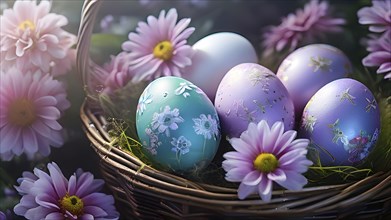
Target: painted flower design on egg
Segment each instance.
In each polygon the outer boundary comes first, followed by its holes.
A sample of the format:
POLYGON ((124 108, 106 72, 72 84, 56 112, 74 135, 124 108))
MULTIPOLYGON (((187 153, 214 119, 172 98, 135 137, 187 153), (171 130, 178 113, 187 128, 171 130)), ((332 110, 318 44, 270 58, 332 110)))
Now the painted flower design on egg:
POLYGON ((193 90, 200 94, 202 94, 202 93, 198 87, 193 84, 189 82, 181 82, 179 87, 175 90, 175 95, 182 95, 186 98, 190 96, 190 93, 187 91, 193 91, 193 90))
POLYGON ((163 143, 161 142, 160 142, 158 137, 150 128, 146 128, 145 131, 145 132, 149 138, 149 144, 147 144, 145 140, 143 143, 143 144, 148 151, 153 155, 157 155, 157 151, 158 147, 163 143))
POLYGON ((324 57, 316 56, 318 57, 312 57, 310 58, 310 62, 309 66, 310 66, 314 67, 313 72, 318 72, 316 71, 321 70, 327 72, 331 72, 330 65, 332 64, 332 60, 328 59, 324 57))
POLYGON ((183 136, 178 137, 180 138, 172 138, 171 144, 174 146, 171 150, 174 152, 178 153, 176 154, 184 155, 188 153, 189 153, 191 145, 191 141, 190 141, 183 136))
POLYGON ((306 130, 310 132, 313 132, 315 124, 316 124, 317 118, 312 115, 307 115, 309 114, 304 113, 303 118, 303 125, 306 130))
POLYGON ((199 135, 203 135, 205 139, 211 139, 213 136, 215 140, 216 138, 219 134, 219 126, 217 120, 211 117, 213 116, 210 115, 206 116, 205 114, 201 114, 199 118, 193 118, 193 120, 195 124, 193 127, 195 132, 199 135))
POLYGON ((143 113, 146 109, 146 105, 152 103, 152 94, 149 93, 148 90, 145 90, 145 91, 140 98, 138 103, 137 110, 137 111, 139 115, 143 114, 143 113))
POLYGON ((245 105, 243 100, 238 100, 240 101, 234 101, 233 108, 234 106, 235 112, 234 110, 236 117, 240 118, 249 123, 251 122, 255 122, 256 118, 255 115, 257 111, 258 110, 254 110, 250 111, 250 109, 245 105))
POLYGON ((170 107, 168 105, 163 108, 165 109, 160 111, 160 113, 155 112, 153 115, 152 121, 151 125, 153 130, 157 130, 159 134, 160 133, 165 133, 168 138, 170 135, 170 130, 174 130, 178 129, 178 123, 180 123, 184 122, 184 119, 180 116, 179 109, 175 108, 172 111, 170 107))
POLYGON ((368 146, 368 144, 370 140, 370 136, 365 133, 366 132, 361 131, 359 136, 355 137, 349 141, 348 147, 349 155, 348 161, 352 163, 356 163, 361 161, 363 159, 369 154, 369 150, 370 144, 368 146))
POLYGON ((249 70, 250 73, 248 74, 250 82, 252 83, 252 86, 255 86, 261 83, 262 89, 263 92, 267 94, 268 94, 270 85, 270 84, 269 80, 273 77, 267 72, 261 71, 260 70, 256 68, 253 68, 249 70))
POLYGON ((339 94, 340 100, 341 102, 345 100, 347 100, 354 105, 354 103, 355 105, 354 100, 357 98, 353 96, 349 93, 350 88, 348 88, 342 92, 340 96, 339 94))
POLYGON ((341 141, 343 143, 345 150, 348 150, 348 139, 346 135, 344 133, 339 127, 339 124, 340 120, 338 119, 332 124, 327 125, 331 128, 331 129, 334 136, 332 140, 333 143, 338 143, 336 142, 341 141))
POLYGON ((376 101, 373 97, 372 102, 370 99, 366 98, 366 100, 368 103, 366 107, 366 112, 370 112, 372 110, 370 109, 376 110, 376 101))

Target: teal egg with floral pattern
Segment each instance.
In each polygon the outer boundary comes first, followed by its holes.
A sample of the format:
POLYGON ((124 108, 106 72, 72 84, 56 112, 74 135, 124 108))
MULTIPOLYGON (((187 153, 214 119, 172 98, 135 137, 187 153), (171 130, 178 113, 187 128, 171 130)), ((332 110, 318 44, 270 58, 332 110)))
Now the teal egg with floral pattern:
POLYGON ((144 90, 139 99, 136 115, 136 127, 138 136, 141 143, 143 151, 153 166, 178 173, 188 173, 196 171, 206 167, 213 159, 217 151, 221 139, 220 122, 216 111, 212 103, 204 92, 192 83, 182 78, 169 76, 165 76, 157 79, 151 82, 144 90))

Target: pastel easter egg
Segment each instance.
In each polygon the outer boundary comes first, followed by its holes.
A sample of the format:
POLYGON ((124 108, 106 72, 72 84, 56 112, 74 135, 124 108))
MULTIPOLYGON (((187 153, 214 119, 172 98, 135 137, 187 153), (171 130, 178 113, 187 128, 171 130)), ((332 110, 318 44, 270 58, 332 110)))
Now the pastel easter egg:
POLYGON ((286 129, 288 130, 293 128, 295 119, 294 114, 294 106, 287 90, 281 82, 272 71, 260 65, 253 63, 243 63, 234 67, 225 75, 220 84, 217 91, 215 101, 215 106, 220 118, 223 132, 230 137, 239 137, 242 132, 246 130, 250 122, 256 123, 262 120, 266 120, 270 126, 277 121, 282 121, 286 129))
POLYGON ((206 167, 213 159, 217 151, 221 137, 219 117, 212 103, 202 90, 190 82, 184 79, 172 76, 159 78, 151 82, 145 89, 140 97, 136 115, 136 127, 139 138, 143 146, 143 150, 152 164, 157 167, 172 171, 179 173, 186 173, 206 167))
POLYGON ((352 71, 352 66, 346 55, 340 50, 332 46, 324 44, 312 44, 300 48, 294 51, 285 58, 278 69, 277 75, 285 86, 290 94, 295 106, 296 114, 299 118, 305 106, 309 100, 321 87, 334 80, 342 78, 346 76, 352 71))
POLYGON ((182 77, 192 82, 204 91, 213 102, 218 85, 226 73, 233 67, 241 63, 249 62, 254 63, 258 62, 258 58, 255 50, 251 43, 245 38, 239 34, 227 32, 222 32, 218 33, 212 34, 201 39, 193 45, 195 53, 192 59, 192 65, 186 68, 182 77))
POLYGON ((311 144, 319 155, 320 161, 323 166, 356 165, 361 163, 370 153, 378 138, 380 130, 380 114, 378 105, 371 91, 364 84, 352 79, 345 78, 333 81, 327 84, 314 94, 306 106, 303 113, 300 129, 300 135, 311 140, 311 144))

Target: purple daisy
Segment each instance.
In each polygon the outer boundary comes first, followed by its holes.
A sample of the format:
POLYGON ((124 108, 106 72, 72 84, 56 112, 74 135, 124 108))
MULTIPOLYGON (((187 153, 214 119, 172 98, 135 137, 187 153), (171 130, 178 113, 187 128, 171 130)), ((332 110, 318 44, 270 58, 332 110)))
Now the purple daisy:
POLYGON ((269 55, 274 51, 281 51, 287 47, 291 52, 297 47, 300 42, 306 40, 311 41, 316 37, 321 37, 324 33, 331 32, 338 32, 342 31, 341 25, 345 24, 345 20, 341 18, 334 18, 330 16, 328 3, 325 1, 320 2, 317 0, 312 0, 304 6, 304 9, 300 9, 296 11, 296 14, 290 14, 282 20, 282 23, 278 26, 271 27, 269 31, 264 34, 264 38, 263 45, 265 49, 265 55, 269 55))
POLYGON ((15 64, 19 70, 28 71, 40 69, 44 72, 54 71, 53 74, 58 75, 62 74, 69 70, 74 61, 74 52, 68 52, 75 50, 71 48, 76 42, 76 36, 62 29, 68 22, 67 17, 53 13, 49 13, 51 9, 51 2, 47 1, 40 1, 39 5, 37 1, 15 1, 12 9, 5 9, 3 13, 0 17, 0 52, 3 53, 2 58, 2 68, 6 69, 10 68, 15 64))
POLYGON ((164 10, 160 12, 159 18, 148 16, 147 23, 141 21, 136 29, 137 33, 129 32, 129 41, 124 42, 122 45, 122 50, 130 52, 129 56, 132 61, 128 71, 134 72, 134 76, 131 81, 135 83, 145 80, 152 80, 161 76, 181 76, 183 68, 192 64, 190 57, 191 57, 193 51, 191 46, 187 45, 187 39, 195 30, 193 27, 187 28, 191 20, 190 18, 182 19, 177 23, 178 15, 176 9, 170 9, 167 14, 164 10))
POLYGON ((370 52, 362 61, 363 65, 369 67, 379 67, 376 72, 378 74, 385 74, 384 78, 387 79, 391 79, 391 30, 386 32, 379 38, 376 36, 372 36, 371 35, 372 39, 368 40, 367 44, 368 44, 367 50, 370 52))
POLYGON ((289 190, 301 190, 307 183, 307 179, 301 174, 307 171, 312 162, 306 158, 307 151, 307 147, 309 143, 309 139, 298 139, 294 140, 296 136, 296 131, 291 130, 284 132, 284 126, 282 122, 276 122, 270 129, 266 121, 262 120, 258 124, 250 123, 247 130, 243 132, 239 138, 234 138, 230 139, 230 143, 236 151, 227 152, 222 156, 226 159, 222 165, 226 173, 225 180, 232 182, 240 182, 238 190, 238 195, 239 199, 244 199, 250 195, 257 192, 263 201, 267 202, 271 200, 273 182, 277 183, 281 186, 289 190))
POLYGON ((373 32, 380 33, 387 31, 391 31, 391 1, 387 0, 375 0, 377 1, 372 1, 372 7, 365 7, 361 9, 357 12, 357 14, 359 18, 359 23, 365 25, 370 25, 369 30, 373 32))
POLYGON ((62 132, 62 127, 57 121, 62 115, 65 110, 70 107, 70 103, 66 98, 66 91, 64 85, 48 74, 43 75, 40 71, 23 73, 16 68, 12 68, 5 72, 0 71, 0 146, 0 158, 4 160, 11 160, 15 155, 18 156, 24 153, 31 159, 38 153, 43 156, 48 156, 50 153, 50 146, 59 147, 64 143, 62 132))
POLYGON ((23 216, 27 219, 97 219, 106 220, 119 218, 119 214, 116 210, 114 204, 114 199, 111 195, 107 195, 99 192, 103 187, 105 181, 98 179, 94 179, 93 174, 79 169, 67 180, 55 162, 47 164, 49 174, 39 169, 35 168, 34 173, 28 172, 23 172, 23 177, 18 179, 19 186, 14 186, 22 196, 21 200, 14 208, 14 212, 18 215, 23 216))

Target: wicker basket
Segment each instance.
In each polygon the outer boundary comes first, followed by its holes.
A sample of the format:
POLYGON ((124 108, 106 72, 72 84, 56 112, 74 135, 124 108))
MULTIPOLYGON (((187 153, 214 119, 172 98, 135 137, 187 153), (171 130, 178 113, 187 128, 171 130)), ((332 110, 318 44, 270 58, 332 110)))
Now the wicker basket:
MULTIPOLYGON (((118 148, 114 147, 110 144, 111 139, 106 131, 107 123, 104 116, 92 112, 87 103, 82 106, 80 114, 86 135, 91 142, 93 148, 101 159, 100 163, 103 176, 116 199, 117 204, 123 217, 127 219, 187 219, 192 218, 197 219, 236 218, 240 217, 261 219, 265 218, 292 218, 296 219, 307 218, 335 219, 344 218, 365 219, 382 218, 389 214, 391 209, 391 172, 383 173, 376 173, 364 179, 352 183, 305 188, 301 191, 296 192, 284 190, 273 190, 272 202, 265 203, 256 196, 251 197, 245 200, 238 200, 236 188, 219 187, 191 181, 144 165, 139 159, 118 148)), ((90 39, 96 15, 103 0, 86 0, 84 4, 77 48, 77 70, 82 74, 84 83, 89 80, 89 76, 93 73, 89 65, 89 51, 90 39)), ((89 92, 87 87, 85 92, 89 92)))

